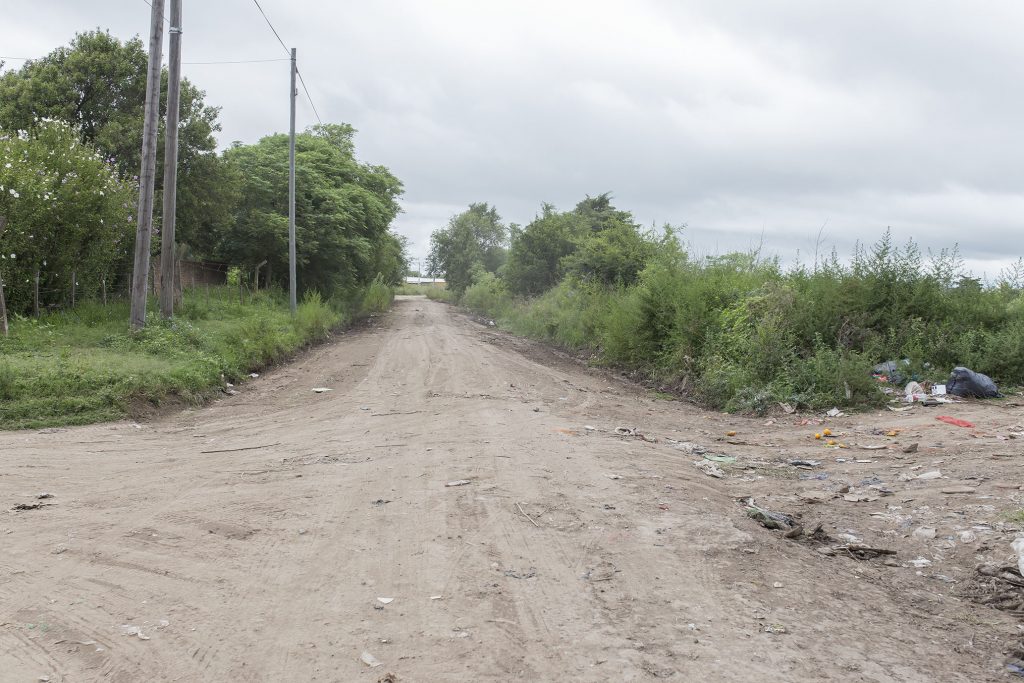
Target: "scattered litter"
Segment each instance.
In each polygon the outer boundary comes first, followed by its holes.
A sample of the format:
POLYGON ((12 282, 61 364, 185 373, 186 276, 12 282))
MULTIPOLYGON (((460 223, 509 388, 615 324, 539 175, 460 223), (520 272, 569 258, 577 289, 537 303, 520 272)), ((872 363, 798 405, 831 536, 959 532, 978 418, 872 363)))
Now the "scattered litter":
POLYGON ((141 640, 150 640, 150 636, 144 634, 140 627, 127 624, 120 626, 123 635, 128 636, 137 636, 141 640))
POLYGON ((990 377, 963 367, 955 367, 952 371, 946 389, 949 394, 962 397, 985 398, 1000 397, 997 386, 990 377))
POLYGON ((1024 538, 1017 538, 1011 543, 1011 547, 1017 555, 1018 568, 1022 575, 1024 575, 1024 538))
POLYGON ((698 444, 690 442, 679 442, 674 444, 675 449, 683 451, 688 454, 697 455, 703 455, 708 452, 707 448, 698 444))
POLYGON ((444 597, 441 595, 433 595, 435 596, 430 596, 429 599, 433 601, 434 600, 440 600, 444 597))
POLYGON ((922 540, 934 540, 938 531, 933 527, 928 527, 922 526, 914 530, 912 534, 915 538, 922 540))
POLYGON ((888 446, 884 444, 872 444, 870 445, 864 444, 857 446, 863 450, 883 450, 888 448, 888 446))
POLYGON ((831 549, 834 553, 846 553, 855 559, 866 560, 881 556, 895 556, 897 551, 889 549, 872 547, 861 543, 849 543, 842 545, 832 546, 831 549))
POLYGON ((622 479, 622 476, 617 474, 606 474, 605 476, 609 478, 609 479, 616 480, 622 479))
POLYGON ((254 372, 249 374, 250 378, 255 379, 260 377, 259 373, 256 373, 254 372))
POLYGON ((380 498, 373 501, 372 500, 372 505, 378 506, 382 506, 391 502, 392 501, 380 498))
POLYGON ((585 431, 596 431, 596 428, 592 426, 588 425, 585 425, 584 428, 585 431))
POLYGON ((914 479, 923 481, 936 479, 941 478, 942 475, 940 470, 934 470, 932 471, 928 471, 914 477, 914 479))
POLYGON ((829 417, 844 417, 845 413, 839 410, 839 409, 835 407, 831 409, 825 414, 829 417))
POLYGON ((41 500, 50 499, 55 497, 54 494, 50 493, 44 493, 37 494, 36 499, 41 500))
POLYGON ((968 530, 964 530, 959 533, 959 539, 961 543, 968 544, 975 542, 977 540, 977 536, 974 531, 968 530))
POLYGON ((793 414, 796 412, 796 408, 791 405, 792 404, 786 403, 779 403, 779 407, 783 410, 784 413, 789 414, 793 414))
POLYGON ((377 601, 385 605, 389 604, 394 601, 394 598, 390 597, 379 597, 378 596, 377 601))
POLYGON ((774 582, 773 585, 773 587, 777 589, 783 587, 783 584, 780 582, 774 582))
POLYGON ((378 660, 370 653, 366 651, 363 651, 360 657, 360 661, 367 666, 371 668, 379 667, 383 664, 378 660))
POLYGON ((726 432, 726 436, 731 437, 732 437, 736 436, 737 432, 733 430, 731 430, 726 432))
POLYGON ((332 389, 330 388, 322 387, 312 388, 312 392, 317 393, 317 394, 324 393, 332 391, 332 389))
POLYGON ((450 481, 445 484, 446 487, 454 487, 466 485, 470 484, 471 482, 470 480, 462 479, 458 480, 450 481))
POLYGON ((966 428, 975 428, 974 424, 968 421, 948 416, 937 416, 936 419, 945 423, 966 428))
POLYGON ((788 632, 786 627, 783 624, 773 623, 764 625, 762 629, 764 633, 775 634, 784 634, 788 632))
POLYGON ((705 460, 711 461, 719 463, 723 463, 728 464, 735 463, 737 459, 732 456, 707 454, 703 456, 705 460))
POLYGON ((909 561, 909 564, 917 568, 925 568, 931 566, 932 562, 928 559, 921 557, 916 558, 916 559, 909 561))
POLYGON ((774 512, 764 508, 755 505, 752 498, 746 498, 739 501, 747 506, 747 515, 768 529, 785 531, 787 535, 799 535, 802 531, 802 527, 790 516, 782 513, 774 512))
POLYGON ((695 466, 707 475, 716 478, 723 478, 726 474, 714 463, 707 460, 693 462, 695 466))
POLYGON ((940 492, 944 494, 967 494, 976 493, 976 488, 969 486, 955 486, 941 489, 940 492))
POLYGON ((915 406, 914 405, 898 406, 894 406, 890 405, 887 409, 893 412, 903 412, 913 410, 915 406))
POLYGON ((921 384, 915 381, 911 381, 906 386, 904 390, 905 400, 908 403, 912 403, 916 401, 924 401, 928 399, 929 395, 921 384))
POLYGON ((12 509, 14 511, 24 511, 40 509, 49 505, 44 503, 38 502, 34 502, 32 503, 19 503, 13 506, 12 509))
POLYGON ((800 468, 807 469, 818 467, 821 465, 821 461, 813 460, 800 459, 788 461, 790 465, 800 468))

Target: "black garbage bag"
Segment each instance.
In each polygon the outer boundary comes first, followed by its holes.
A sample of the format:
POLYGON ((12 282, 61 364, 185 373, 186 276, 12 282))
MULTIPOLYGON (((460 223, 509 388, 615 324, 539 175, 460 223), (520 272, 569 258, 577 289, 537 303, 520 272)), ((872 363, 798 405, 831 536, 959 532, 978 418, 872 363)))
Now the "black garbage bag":
POLYGON ((992 379, 987 376, 964 367, 957 367, 952 370, 946 389, 948 394, 964 397, 988 398, 1000 396, 997 386, 992 379))

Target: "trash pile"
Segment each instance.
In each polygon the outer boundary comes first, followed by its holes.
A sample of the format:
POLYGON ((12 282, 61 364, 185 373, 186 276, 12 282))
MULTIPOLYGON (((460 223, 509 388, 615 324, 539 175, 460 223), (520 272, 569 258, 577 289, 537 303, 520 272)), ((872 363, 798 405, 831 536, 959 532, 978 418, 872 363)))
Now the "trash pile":
POLYGON ((953 369, 946 384, 933 383, 911 372, 910 359, 904 359, 900 361, 890 360, 874 366, 872 375, 878 382, 888 386, 883 387, 884 392, 892 397, 895 402, 933 406, 945 403, 957 403, 957 398, 992 398, 1001 396, 994 381, 987 376, 964 367, 957 367, 953 369))

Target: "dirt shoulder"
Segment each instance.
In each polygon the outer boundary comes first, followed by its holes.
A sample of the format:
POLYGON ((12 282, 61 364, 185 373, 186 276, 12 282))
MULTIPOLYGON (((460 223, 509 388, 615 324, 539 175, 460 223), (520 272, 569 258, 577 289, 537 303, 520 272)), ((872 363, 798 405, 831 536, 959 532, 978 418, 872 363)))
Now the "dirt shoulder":
POLYGON ((858 415, 802 424, 813 415, 754 419, 705 412, 683 403, 651 399, 644 390, 468 320, 444 304, 402 298, 391 315, 273 370, 213 405, 147 422, 0 434, 0 540, 0 668, 10 680, 351 681, 547 680, 874 681, 980 681, 1006 678, 1005 658, 1020 640, 1014 615, 975 600, 1013 591, 974 572, 980 563, 1008 564, 1017 529, 1007 514, 1021 507, 1019 406, 972 404, 858 415), (738 498, 792 518, 806 532, 796 539, 762 526, 738 498), (847 449, 828 448, 812 437, 827 426, 847 449), (976 428, 956 427, 934 419, 939 414, 970 420, 976 428), (693 462, 713 463, 725 476, 712 477, 693 462), (896 551, 873 557, 856 546, 896 551))

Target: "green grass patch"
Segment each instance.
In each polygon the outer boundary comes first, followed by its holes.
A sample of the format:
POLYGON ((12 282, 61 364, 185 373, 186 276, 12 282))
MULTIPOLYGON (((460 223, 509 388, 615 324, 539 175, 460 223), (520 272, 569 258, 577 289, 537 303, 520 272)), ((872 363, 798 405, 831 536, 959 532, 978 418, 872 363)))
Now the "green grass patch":
POLYGON ((0 429, 16 429, 83 424, 126 417, 139 404, 157 405, 171 397, 197 405, 226 381, 234 381, 283 359, 301 347, 328 338, 331 331, 365 313, 387 310, 392 297, 390 288, 379 281, 343 300, 327 302, 314 292, 305 295, 294 318, 289 312, 286 297, 278 292, 263 292, 240 303, 236 289, 229 287, 187 293, 173 321, 160 320, 155 301, 149 302, 147 326, 139 332, 128 331, 128 303, 100 304, 86 301, 70 311, 48 314, 39 319, 15 318, 8 339, 0 338, 0 429))

